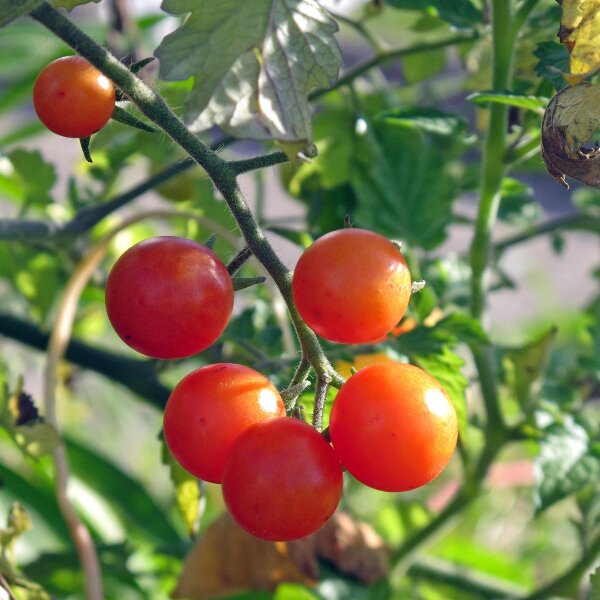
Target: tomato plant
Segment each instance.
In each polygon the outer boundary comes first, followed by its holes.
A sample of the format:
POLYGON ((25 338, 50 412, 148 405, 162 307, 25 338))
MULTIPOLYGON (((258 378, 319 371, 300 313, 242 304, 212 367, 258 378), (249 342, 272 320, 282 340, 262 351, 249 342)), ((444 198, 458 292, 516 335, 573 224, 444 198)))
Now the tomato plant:
POLYGON ((186 357, 206 349, 219 337, 229 321, 233 305, 233 286, 226 267, 212 250, 192 240, 169 236, 146 239, 128 249, 117 261, 111 270, 106 283, 106 308, 111 324, 124 342, 142 354, 162 359, 186 357))
POLYGON ((194 370, 181 380, 173 390, 166 405, 163 424, 165 440, 172 454, 185 469, 200 479, 215 483, 221 482, 224 463, 232 443, 249 426, 268 417, 285 416, 285 408, 278 392, 268 379, 251 368, 239 364, 217 363, 194 370))
POLYGON ((301 538, 319 529, 331 516, 339 503, 342 492, 342 467, 331 447, 318 432, 307 424, 297 419, 282 417, 266 420, 251 426, 238 437, 232 446, 225 464, 222 482, 223 496, 228 509, 234 518, 246 531, 262 539, 276 541, 283 541, 301 538))
POLYGON ((361 229, 348 228, 329 233, 318 239, 300 257, 293 274, 293 294, 298 310, 307 324, 319 335, 328 340, 343 343, 366 343, 379 339, 394 328, 406 312, 411 292, 411 277, 405 260, 397 247, 384 237, 374 232, 361 229))
POLYGON ((365 367, 349 378, 335 398, 330 417, 330 434, 333 446, 342 463, 355 478, 373 488, 385 491, 407 491, 424 485, 437 476, 449 462, 456 446, 458 429, 456 412, 453 403, 439 383, 422 369, 408 364, 386 362, 365 367))
POLYGON ((35 82, 33 90, 33 101, 35 110, 39 118, 48 129, 61 136, 76 138, 84 138, 90 136, 105 126, 113 113, 115 102, 115 92, 113 83, 85 59, 79 56, 67 56, 54 60, 41 71, 35 82))

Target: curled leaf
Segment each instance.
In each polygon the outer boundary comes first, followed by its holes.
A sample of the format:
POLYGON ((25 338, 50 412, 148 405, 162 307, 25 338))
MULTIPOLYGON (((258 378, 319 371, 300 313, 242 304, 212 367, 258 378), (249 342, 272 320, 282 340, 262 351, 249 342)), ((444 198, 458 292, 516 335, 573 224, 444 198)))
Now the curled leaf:
POLYGON ((570 52, 570 70, 572 75, 588 75, 600 68, 600 47, 597 42, 600 34, 600 13, 597 0, 562 0, 561 4, 562 10, 561 24, 559 32, 559 39, 566 45, 570 52))
POLYGON ((596 137, 600 124, 600 84, 581 83, 575 86, 563 89, 552 98, 545 112, 542 124, 542 155, 548 172, 568 189, 565 176, 569 176, 591 187, 600 188, 600 152, 597 146, 596 137))
POLYGON ((375 582, 385 577, 389 572, 388 551, 381 539, 368 524, 356 521, 342 511, 334 515, 320 530, 309 536, 292 542, 269 542, 258 539, 245 532, 236 524, 228 513, 223 514, 209 526, 185 560, 184 568, 172 597, 196 600, 227 596, 243 590, 274 590, 282 582, 297 583, 309 586, 316 584, 319 576, 319 560, 325 560, 340 572, 367 584, 375 582))

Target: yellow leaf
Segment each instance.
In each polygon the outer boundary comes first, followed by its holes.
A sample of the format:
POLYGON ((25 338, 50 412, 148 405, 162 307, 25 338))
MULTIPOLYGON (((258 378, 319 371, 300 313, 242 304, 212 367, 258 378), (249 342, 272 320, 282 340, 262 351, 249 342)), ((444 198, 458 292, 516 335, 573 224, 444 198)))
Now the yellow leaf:
POLYGON ((592 73, 600 68, 600 45, 598 41, 600 34, 600 0, 562 0, 562 10, 561 25, 559 36, 562 42, 566 44, 571 53, 570 65, 571 75, 584 75, 592 73))

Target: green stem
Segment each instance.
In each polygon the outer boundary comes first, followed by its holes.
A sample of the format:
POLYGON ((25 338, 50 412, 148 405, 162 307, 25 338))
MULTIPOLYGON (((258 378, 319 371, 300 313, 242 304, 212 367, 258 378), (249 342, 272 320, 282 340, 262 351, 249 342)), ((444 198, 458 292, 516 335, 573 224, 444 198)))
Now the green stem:
POLYGON ((536 591, 525 597, 524 600, 545 600, 556 597, 563 597, 574 598, 583 577, 589 569, 597 563, 600 552, 600 534, 585 551, 579 560, 570 568, 566 572, 536 591))
POLYGON ((284 163, 289 162, 289 159, 286 153, 282 151, 278 151, 270 154, 253 157, 254 158, 231 161, 229 163, 230 168, 238 175, 254 170, 260 169, 273 166, 284 163))
POLYGON ((140 110, 147 117, 164 131, 196 161, 202 166, 223 196, 243 235, 247 246, 264 266, 279 289, 289 310, 303 353, 318 375, 329 374, 333 382, 341 385, 343 379, 333 368, 325 356, 316 336, 302 320, 294 304, 291 287, 291 274, 282 262, 266 239, 248 206, 237 183, 235 170, 224 160, 187 129, 181 120, 174 114, 161 97, 101 46, 48 4, 44 4, 30 13, 37 20, 73 48, 112 80, 140 110))
POLYGON ((525 594, 522 589, 515 586, 506 581, 474 570, 462 565, 438 559, 421 559, 410 567, 408 574, 414 578, 419 578, 452 586, 462 593, 467 593, 470 598, 472 594, 485 599, 510 597, 515 600, 524 598, 525 594))
MULTIPOLYGON (((111 381, 121 384, 160 410, 163 410, 172 389, 159 382, 156 372, 156 361, 130 358, 128 356, 100 349, 80 341, 71 340, 66 350, 65 357, 69 362, 108 377, 111 381)), ((0 313, 0 335, 17 341, 42 352, 46 351, 49 339, 49 334, 41 331, 37 326, 20 318, 0 313)))
MULTIPOLYGON (((489 124, 483 153, 482 168, 481 193, 474 237, 470 248, 470 262, 472 271, 471 290, 471 313, 474 318, 481 318, 485 305, 484 277, 489 255, 491 232, 496 219, 500 197, 500 188, 505 169, 504 161, 508 120, 508 106, 501 104, 492 104, 489 111, 489 124)), ((510 89, 514 34, 512 28, 511 3, 506 0, 492 0, 493 48, 494 52, 492 89, 510 89)))
POLYGON ((515 14, 513 25, 514 31, 518 32, 522 27, 540 0, 523 0, 522 4, 520 5, 515 14))
POLYGON ((531 229, 519 234, 506 238, 494 245, 493 251, 498 256, 513 246, 547 234, 567 230, 578 230, 589 231, 595 233, 600 233, 600 218, 589 215, 579 213, 562 217, 540 224, 531 229))
POLYGON ((316 387, 312 423, 313 425, 320 433, 323 428, 323 415, 326 402, 327 393, 332 379, 326 374, 322 374, 318 379, 316 387))
POLYGON ((405 48, 396 49, 378 53, 373 57, 345 73, 331 88, 318 90, 309 95, 309 99, 314 100, 335 90, 343 86, 350 84, 356 79, 375 67, 399 58, 428 51, 471 42, 478 38, 478 34, 475 32, 469 35, 457 35, 433 42, 424 43, 405 48))

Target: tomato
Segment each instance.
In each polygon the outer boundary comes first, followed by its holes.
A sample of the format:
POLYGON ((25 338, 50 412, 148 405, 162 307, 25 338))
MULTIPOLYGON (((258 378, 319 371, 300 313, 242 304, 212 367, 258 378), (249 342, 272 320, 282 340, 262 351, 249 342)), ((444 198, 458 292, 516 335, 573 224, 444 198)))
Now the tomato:
POLYGON ((318 239, 305 251, 299 260, 293 275, 293 294, 295 303, 302 318, 319 336, 331 341, 343 343, 364 343, 376 341, 393 329, 405 314, 411 293, 411 277, 405 261, 397 247, 383 236, 371 231, 349 228, 332 232, 318 239))
POLYGON ((341 465, 331 447, 317 431, 306 423, 297 419, 282 417, 265 420, 249 427, 235 440, 226 459, 222 482, 223 498, 232 516, 241 527, 258 538, 273 541, 286 541, 304 537, 319 529, 333 514, 341 498, 343 478, 341 465))
POLYGON ((277 390, 266 377, 252 369, 238 364, 221 363, 202 367, 190 373, 179 382, 169 397, 164 413, 164 430, 165 440, 172 454, 185 469, 196 477, 209 482, 220 483, 225 460, 233 441, 250 425, 270 417, 285 416, 285 407, 277 390))
POLYGON ((112 82, 86 60, 79 56, 66 56, 53 61, 42 70, 35 81, 33 89, 33 104, 38 117, 47 128, 58 135, 75 138, 86 138, 104 127, 113 114, 115 103, 115 91, 112 82))
POLYGON ((110 272, 106 285, 106 307, 111 324, 124 342, 139 352, 151 357, 166 359, 187 357, 206 349, 219 337, 230 319, 233 306, 233 286, 226 267, 212 250, 192 240, 165 236, 145 240, 128 249, 117 261, 110 272))
POLYGON ((458 431, 456 411, 451 400, 437 380, 421 369, 411 365, 389 362, 367 366, 348 379, 335 398, 330 415, 329 431, 334 449, 342 463, 353 476, 366 485, 379 490, 396 492, 410 490, 428 483, 445 468, 455 449, 458 431))

